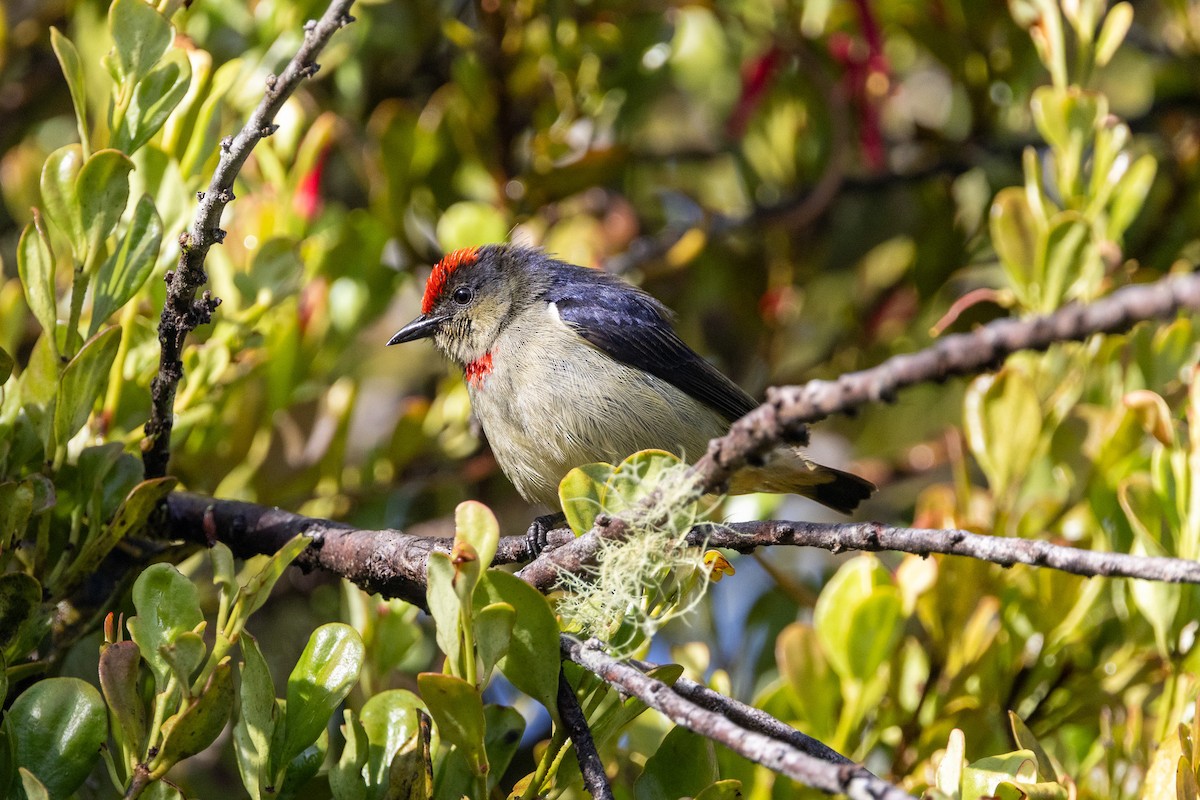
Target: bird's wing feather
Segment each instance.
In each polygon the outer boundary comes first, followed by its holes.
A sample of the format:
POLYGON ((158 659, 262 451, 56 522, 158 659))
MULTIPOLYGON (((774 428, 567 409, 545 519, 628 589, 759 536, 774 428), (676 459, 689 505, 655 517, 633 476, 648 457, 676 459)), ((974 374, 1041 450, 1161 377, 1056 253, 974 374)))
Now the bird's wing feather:
POLYGON ((641 291, 615 281, 601 272, 588 282, 586 296, 572 290, 572 284, 561 283, 550 287, 545 298, 555 304, 560 319, 583 338, 618 361, 654 375, 714 409, 732 422, 756 407, 757 403, 739 387, 697 354, 680 339, 670 325, 668 311, 658 301, 641 291))

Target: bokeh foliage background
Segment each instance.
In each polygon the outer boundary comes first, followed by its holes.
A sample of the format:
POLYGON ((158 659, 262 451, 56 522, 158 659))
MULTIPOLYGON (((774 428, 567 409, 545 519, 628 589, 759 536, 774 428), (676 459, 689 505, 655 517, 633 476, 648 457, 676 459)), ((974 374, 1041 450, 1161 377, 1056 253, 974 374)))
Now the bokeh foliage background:
MULTIPOLYGON (((517 501, 472 427, 463 383, 425 346, 386 351, 381 343, 415 313, 428 264, 453 247, 517 237, 577 263, 618 270, 675 308, 685 338, 751 392, 858 369, 998 316, 1028 314, 1193 265, 1200 252, 1200 8, 1183 0, 1137 3, 1126 39, 1106 54, 1097 3, 1073 2, 1055 30, 1031 23, 1045 4, 917 1, 650 3, 603 0, 581 3, 362 2, 322 59, 319 79, 305 84, 243 170, 207 271, 222 307, 187 347, 170 472, 188 489, 381 528, 444 519, 461 499, 480 498, 498 511, 504 533, 520 533, 532 512, 517 501)), ((830 582, 838 560, 774 551, 721 584, 694 623, 666 631, 656 651, 917 790, 934 782, 930 759, 961 728, 968 761, 1014 749, 1005 712, 1016 712, 1087 797, 1138 797, 1160 741, 1172 742, 1195 697, 1195 593, 956 560, 854 559, 830 582)), ((864 516, 1158 554, 1200 556, 1200 450, 1191 432, 1200 403, 1193 381, 1196 332, 1187 320, 1014 360, 998 376, 910 390, 895 403, 822 424, 815 447, 824 460, 851 463, 883 488, 864 516)), ((17 270, 20 235, 45 202, 42 172, 48 155, 80 138, 71 98, 51 46, 56 25, 80 51, 92 148, 121 143, 133 166, 130 210, 101 255, 114 253, 143 193, 161 218, 162 242, 149 279, 117 307, 81 306, 82 335, 119 324, 121 345, 92 415, 56 458, 22 431, 18 401, 5 405, 1 489, 43 474, 63 502, 36 511, 70 528, 74 506, 104 517, 140 478, 136 453, 158 355, 155 327, 182 233, 215 163, 218 139, 237 128, 323 6, 315 2, 160 2, 177 29, 168 57, 179 65, 180 100, 144 143, 110 130, 114 80, 99 64, 111 47, 106 3, 9 1, 0 25, 0 348, 15 358, 16 374, 0 391, 31 393, 49 349, 17 270), (105 485, 105 498, 87 501, 91 481, 105 485)), ((261 611, 262 650, 289 665, 315 623, 364 611, 325 581, 297 578, 289 590, 313 598, 306 612, 261 611)), ((646 718, 611 753, 623 779, 636 779, 666 728, 646 718)), ((749 796, 790 796, 784 781, 719 751, 723 777, 740 777, 749 796)), ((362 693, 407 680, 386 670, 429 660, 429 645, 381 656, 362 693)), ((729 514, 813 517, 816 507, 762 497, 730 504, 729 514)), ((50 227, 61 299, 71 284, 69 237, 50 227)), ((89 638, 52 668, 87 675, 89 638)), ((1159 750, 1172 782, 1179 752, 1159 750)))

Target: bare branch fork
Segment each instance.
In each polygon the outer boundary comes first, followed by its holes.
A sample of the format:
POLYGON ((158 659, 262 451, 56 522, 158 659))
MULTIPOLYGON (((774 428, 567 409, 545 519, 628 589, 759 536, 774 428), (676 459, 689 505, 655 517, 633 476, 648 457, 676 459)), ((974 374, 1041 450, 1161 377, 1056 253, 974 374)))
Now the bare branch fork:
POLYGON ((208 281, 203 265, 212 244, 222 242, 227 233, 219 227, 222 210, 234 199, 233 188, 234 180, 256 144, 276 131, 275 116, 303 80, 316 74, 319 69, 316 59, 336 31, 354 21, 348 12, 354 0, 333 0, 320 20, 306 23, 303 43, 280 76, 268 77, 266 93, 242 129, 234 136, 221 141, 219 162, 206 191, 198 193, 199 205, 190 231, 180 235, 180 255, 177 268, 166 273, 167 296, 158 327, 161 350, 159 370, 151 385, 151 411, 142 445, 146 479, 162 477, 167 471, 176 390, 183 375, 182 354, 185 337, 198 326, 209 322, 220 301, 206 290, 198 301, 194 294, 208 281))

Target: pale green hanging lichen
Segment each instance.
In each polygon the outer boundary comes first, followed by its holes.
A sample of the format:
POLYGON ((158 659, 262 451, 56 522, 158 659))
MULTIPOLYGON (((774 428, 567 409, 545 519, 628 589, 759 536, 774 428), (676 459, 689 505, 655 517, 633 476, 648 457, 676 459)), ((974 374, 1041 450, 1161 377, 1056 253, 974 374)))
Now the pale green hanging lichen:
POLYGON ((618 654, 630 654, 670 620, 687 614, 702 601, 709 582, 710 564, 706 564, 704 549, 686 544, 687 536, 694 526, 704 522, 715 501, 701 494, 699 481, 686 464, 665 453, 635 455, 614 469, 593 503, 599 513, 624 520, 629 534, 622 540, 603 539, 594 565, 579 573, 560 573, 560 585, 567 591, 556 606, 566 631, 603 640, 618 654), (653 495, 653 502, 643 507, 642 503, 653 495))

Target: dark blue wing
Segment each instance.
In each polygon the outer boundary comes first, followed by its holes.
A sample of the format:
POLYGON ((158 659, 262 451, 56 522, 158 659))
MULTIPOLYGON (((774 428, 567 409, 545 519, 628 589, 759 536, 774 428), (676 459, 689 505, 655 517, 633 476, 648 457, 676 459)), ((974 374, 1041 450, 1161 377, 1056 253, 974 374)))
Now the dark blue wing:
POLYGON ((680 339, 671 326, 667 309, 649 295, 604 273, 576 267, 567 275, 560 272, 545 294, 545 299, 556 304, 560 318, 586 340, 617 360, 655 375, 717 411, 732 422, 756 407, 757 403, 739 387, 697 354, 680 339))

